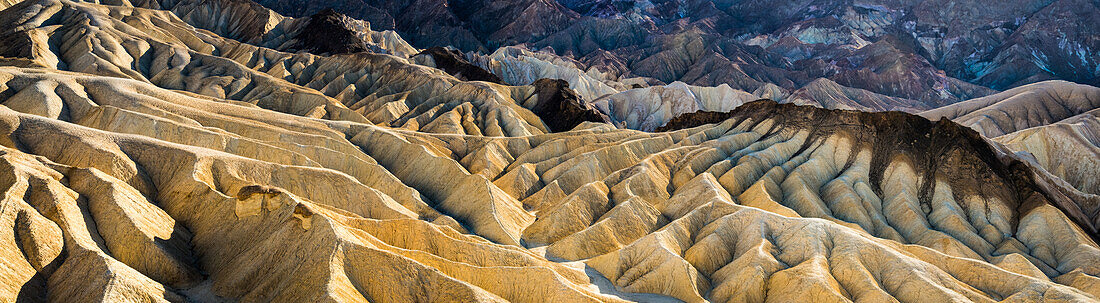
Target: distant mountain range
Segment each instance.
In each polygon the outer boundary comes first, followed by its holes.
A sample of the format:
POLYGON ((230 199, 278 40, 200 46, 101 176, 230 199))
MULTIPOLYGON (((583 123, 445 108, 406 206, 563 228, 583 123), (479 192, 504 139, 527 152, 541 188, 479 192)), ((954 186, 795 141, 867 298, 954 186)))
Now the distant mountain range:
POLYGON ((694 0, 464 0, 353 0, 331 1, 289 0, 258 0, 260 4, 288 16, 308 16, 327 8, 370 22, 374 29, 395 29, 415 47, 452 46, 462 51, 488 53, 505 46, 517 45, 574 59, 582 70, 595 69, 625 77, 647 77, 666 84, 678 81, 701 86, 725 85, 751 92, 771 83, 791 93, 825 78, 842 86, 894 98, 907 99, 910 106, 895 109, 929 109, 1031 83, 1055 79, 1100 86, 1100 2, 1085 0, 1013 0, 1009 1, 945 0, 911 1, 887 0, 844 1, 836 0, 766 1, 694 0))

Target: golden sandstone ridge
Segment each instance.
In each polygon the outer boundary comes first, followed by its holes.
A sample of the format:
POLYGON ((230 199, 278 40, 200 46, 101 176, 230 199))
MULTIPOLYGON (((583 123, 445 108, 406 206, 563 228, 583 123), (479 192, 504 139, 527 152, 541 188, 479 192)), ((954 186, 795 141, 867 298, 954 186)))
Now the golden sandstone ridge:
MULTIPOLYGON (((9 302, 442 302, 493 301, 533 302, 646 301, 737 302, 1095 302, 1100 295, 1100 267, 1095 180, 1078 171, 1055 170, 1058 150, 1020 134, 993 141, 946 119, 936 122, 904 113, 862 113, 755 100, 733 110, 720 122, 655 133, 584 122, 569 131, 553 133, 531 109, 539 103, 536 87, 462 81, 439 70, 413 63, 401 38, 364 29, 359 33, 381 52, 324 56, 291 50, 303 20, 286 19, 247 1, 185 0, 159 2, 27 0, 0 11, 0 135, 0 301, 9 302), (1036 156, 1022 160, 1004 145, 1032 147, 1036 156)), ((1095 116, 1070 115, 1040 132, 1078 134, 1096 128, 1095 116)))

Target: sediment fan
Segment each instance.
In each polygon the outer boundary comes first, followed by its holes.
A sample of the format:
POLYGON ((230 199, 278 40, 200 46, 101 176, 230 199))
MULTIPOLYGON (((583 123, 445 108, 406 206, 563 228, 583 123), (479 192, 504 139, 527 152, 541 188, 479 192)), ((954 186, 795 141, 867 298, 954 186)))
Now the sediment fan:
MULTIPOLYGON (((304 36, 315 20, 285 18, 253 3, 233 0, 95 3, 61 0, 3 2, 0 20, 0 189, 0 297, 4 301, 144 302, 481 301, 557 302, 594 301, 786 302, 803 300, 881 302, 1096 301, 1100 293, 1100 249, 1097 244, 1096 155, 1096 88, 1054 82, 971 101, 923 116, 955 118, 965 125, 896 112, 868 113, 753 100, 726 113, 700 113, 672 119, 660 132, 643 132, 590 121, 611 121, 558 80, 519 86, 462 80, 410 58, 415 52, 395 35, 350 26, 345 46, 374 52, 327 56, 304 36), (987 140, 966 125, 986 130, 981 110, 1008 112, 1023 98, 1074 110, 1051 110, 1046 121, 1020 113, 992 119, 1006 135, 987 140), (1064 155, 1075 152, 1092 158, 1073 170, 1064 155)), ((334 15, 325 22, 358 24, 334 15)))

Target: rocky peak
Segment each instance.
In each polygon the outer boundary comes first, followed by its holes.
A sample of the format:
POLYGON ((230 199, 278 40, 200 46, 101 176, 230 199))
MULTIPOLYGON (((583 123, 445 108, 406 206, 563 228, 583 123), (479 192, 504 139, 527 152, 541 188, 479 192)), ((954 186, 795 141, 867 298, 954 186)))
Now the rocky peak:
POLYGON ((558 79, 540 79, 531 84, 535 87, 538 102, 530 109, 541 118, 551 131, 556 132, 567 131, 584 122, 591 122, 610 123, 608 116, 585 102, 570 88, 568 82, 558 79))
POLYGON ((421 58, 430 57, 431 61, 430 65, 446 72, 460 79, 467 81, 482 81, 503 84, 502 79, 496 75, 467 61, 462 53, 456 50, 442 47, 433 47, 425 50, 415 56, 421 58))
POLYGON ((347 17, 330 8, 310 16, 307 25, 294 37, 297 41, 295 48, 317 54, 342 54, 362 52, 369 50, 366 42, 361 39, 349 25, 347 17))

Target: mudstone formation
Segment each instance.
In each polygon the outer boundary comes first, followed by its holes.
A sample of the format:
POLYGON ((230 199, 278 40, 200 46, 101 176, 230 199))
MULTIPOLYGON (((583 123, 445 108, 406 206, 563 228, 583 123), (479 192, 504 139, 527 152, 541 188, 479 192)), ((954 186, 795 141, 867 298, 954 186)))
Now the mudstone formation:
MULTIPOLYGON (((936 95, 886 95, 850 86, 852 78, 878 76, 857 72, 812 80, 797 88, 754 80, 707 82, 701 69, 695 81, 644 74, 610 52, 578 57, 510 45, 491 52, 463 52, 462 48, 417 48, 433 38, 448 37, 468 51, 537 36, 560 42, 580 24, 644 19, 660 27, 701 25, 664 23, 668 9, 630 9, 604 1, 524 1, 490 11, 511 20, 464 28, 476 14, 461 9, 488 5, 475 1, 445 8, 456 17, 447 20, 425 0, 421 10, 393 17, 394 7, 361 6, 352 18, 346 12, 262 1, 265 6, 299 10, 293 19, 246 0, 83 1, 63 0, 0 1, 0 245, 0 302, 626 302, 1096 302, 1100 295, 1100 88, 1066 81, 1041 81, 1000 91, 944 76, 936 95), (424 23, 411 44, 402 37, 411 21, 424 23), (536 20, 528 17, 554 14, 562 17, 536 20)), ((893 42, 866 42, 838 32, 802 30, 864 46, 851 50, 872 61, 892 56, 893 42)), ((703 43, 678 34, 644 41, 679 45, 693 55, 703 43)), ((639 56, 668 59, 680 55, 636 47, 639 56)), ((690 70, 716 58, 700 52, 690 70)), ((790 39, 768 36, 757 39, 781 46, 790 39)), ((933 73, 913 73, 917 88, 933 73)), ((941 40, 906 41, 928 48, 941 40)))

